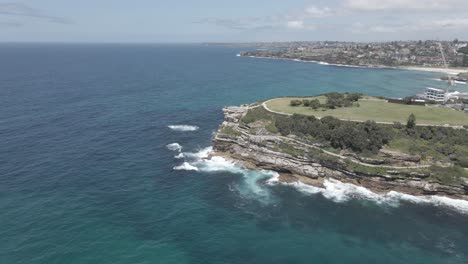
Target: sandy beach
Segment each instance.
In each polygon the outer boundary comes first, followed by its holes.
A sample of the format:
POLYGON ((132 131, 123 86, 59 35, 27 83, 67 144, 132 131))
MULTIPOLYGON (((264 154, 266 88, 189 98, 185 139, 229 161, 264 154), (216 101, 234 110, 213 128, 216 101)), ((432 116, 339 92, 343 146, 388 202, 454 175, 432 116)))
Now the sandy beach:
MULTIPOLYGON (((369 66, 357 65, 353 65, 337 64, 319 61, 308 61, 299 59, 275 57, 247 56, 253 58, 270 59, 293 60, 291 61, 303 62, 314 63, 327 66, 347 67, 360 68, 370 68, 393 69, 412 70, 419 71, 438 72, 453 75, 457 75, 463 72, 468 72, 468 67, 450 68, 437 67, 419 66, 399 66, 395 67, 393 66, 375 65, 369 66)), ((241 56, 239 53, 237 56, 241 56)))
POLYGON ((468 68, 437 68, 433 67, 413 66, 409 66, 407 67, 398 67, 401 69, 411 70, 424 71, 437 72, 449 74, 454 75, 456 75, 463 72, 468 72, 468 68))

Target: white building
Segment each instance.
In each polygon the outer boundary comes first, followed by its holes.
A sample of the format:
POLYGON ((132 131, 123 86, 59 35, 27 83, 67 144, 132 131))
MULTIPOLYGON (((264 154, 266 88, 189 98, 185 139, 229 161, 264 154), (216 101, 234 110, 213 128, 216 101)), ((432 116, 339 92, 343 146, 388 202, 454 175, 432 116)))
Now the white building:
POLYGON ((439 102, 444 102, 445 100, 445 90, 436 88, 433 88, 427 87, 424 94, 425 99, 434 101, 439 102))

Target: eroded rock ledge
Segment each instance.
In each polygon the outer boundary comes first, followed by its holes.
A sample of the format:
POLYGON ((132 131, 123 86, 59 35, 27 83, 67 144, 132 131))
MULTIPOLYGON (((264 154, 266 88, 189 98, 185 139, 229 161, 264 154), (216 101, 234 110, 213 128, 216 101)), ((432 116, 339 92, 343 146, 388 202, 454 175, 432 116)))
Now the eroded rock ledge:
MULTIPOLYGON (((460 199, 468 200, 468 181, 464 181, 460 186, 453 186, 427 180, 429 171, 414 169, 403 169, 399 166, 379 165, 374 161, 368 161, 352 155, 329 155, 317 146, 310 145, 293 136, 286 137, 270 133, 260 124, 253 124, 245 125, 240 121, 250 108, 263 107, 260 105, 244 105, 224 108, 224 121, 214 136, 213 142, 215 154, 241 161, 244 166, 251 169, 266 169, 275 171, 280 173, 280 181, 286 182, 301 181, 305 183, 321 187, 323 180, 327 178, 333 178, 343 182, 347 182, 366 187, 376 192, 387 192, 392 190, 413 195, 440 195, 460 199), (357 166, 369 168, 371 172, 353 169, 353 163, 357 166), (347 158, 340 158, 336 156, 342 156, 347 158), (287 150, 283 149, 285 145, 287 150)), ((388 153, 382 153, 398 162, 406 164, 419 161, 417 157, 400 155, 388 153)))

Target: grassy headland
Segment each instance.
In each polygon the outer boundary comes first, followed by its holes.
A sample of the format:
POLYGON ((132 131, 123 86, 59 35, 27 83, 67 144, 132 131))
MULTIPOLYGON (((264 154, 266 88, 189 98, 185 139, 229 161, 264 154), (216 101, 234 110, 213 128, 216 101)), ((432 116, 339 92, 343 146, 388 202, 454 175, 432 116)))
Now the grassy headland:
POLYGON ((362 121, 373 120, 377 122, 390 123, 396 122, 405 123, 410 114, 415 114, 418 124, 437 125, 468 126, 468 114, 460 111, 434 105, 428 106, 398 104, 390 103, 386 100, 367 96, 354 103, 348 107, 341 107, 333 109, 322 107, 315 109, 301 105, 297 106, 293 106, 289 103, 293 100, 312 100, 317 99, 324 105, 327 97, 323 96, 316 96, 318 97, 284 98, 279 98, 270 100, 266 102, 266 106, 273 111, 289 114, 298 114, 310 116, 314 116, 320 118, 327 116, 332 116, 342 120, 362 121))

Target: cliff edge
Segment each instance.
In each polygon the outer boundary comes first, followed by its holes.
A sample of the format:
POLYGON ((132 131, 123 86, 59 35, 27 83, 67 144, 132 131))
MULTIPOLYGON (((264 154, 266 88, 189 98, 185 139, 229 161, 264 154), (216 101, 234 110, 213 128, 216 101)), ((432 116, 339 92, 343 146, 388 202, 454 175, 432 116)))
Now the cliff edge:
POLYGON ((468 200, 468 179, 464 178, 455 184, 448 184, 434 179, 430 176, 434 173, 429 165, 420 165, 420 157, 383 150, 379 153, 383 159, 368 158, 344 151, 338 153, 329 151, 323 145, 311 142, 302 137, 290 134, 286 136, 278 133, 269 120, 256 120, 248 123, 243 121, 249 111, 265 111, 262 104, 251 104, 253 105, 232 106, 223 108, 224 120, 215 134, 213 140, 213 148, 216 154, 239 161, 248 169, 264 169, 276 171, 280 174, 279 181, 287 183, 299 181, 322 188, 324 179, 335 179, 343 182, 347 182, 368 188, 379 193, 394 191, 414 195, 440 195, 460 199, 468 200))

